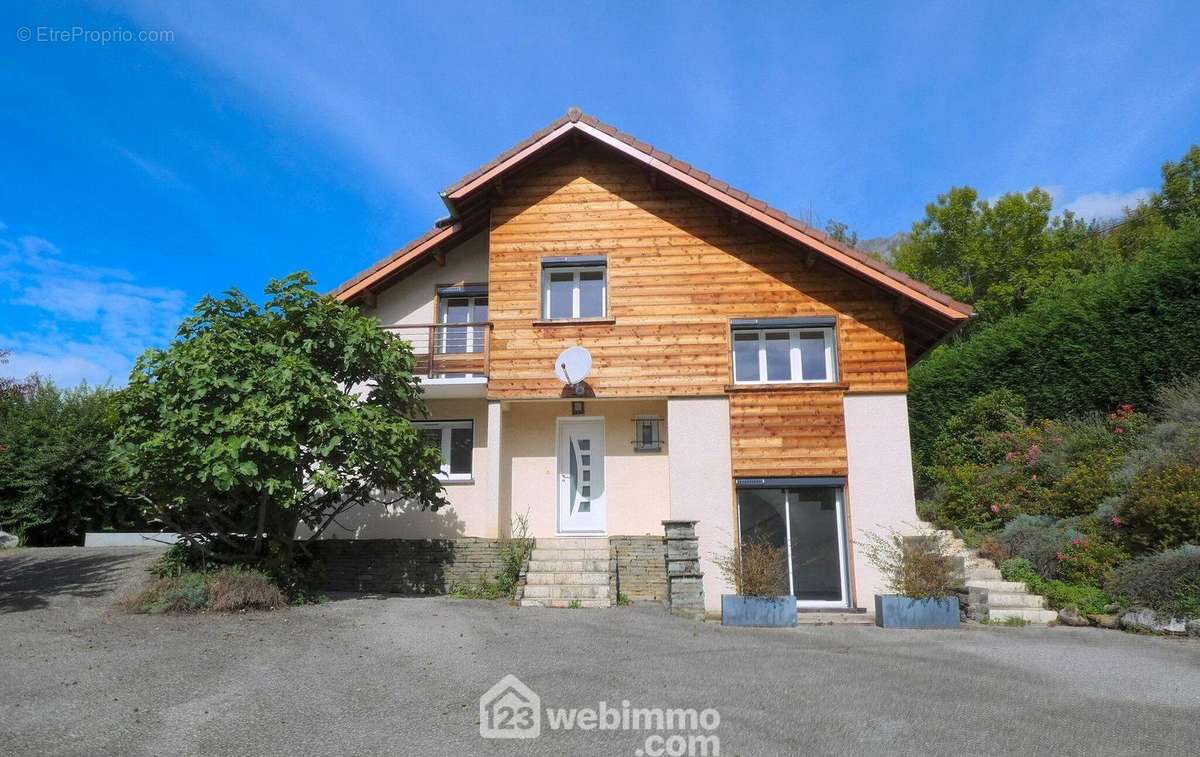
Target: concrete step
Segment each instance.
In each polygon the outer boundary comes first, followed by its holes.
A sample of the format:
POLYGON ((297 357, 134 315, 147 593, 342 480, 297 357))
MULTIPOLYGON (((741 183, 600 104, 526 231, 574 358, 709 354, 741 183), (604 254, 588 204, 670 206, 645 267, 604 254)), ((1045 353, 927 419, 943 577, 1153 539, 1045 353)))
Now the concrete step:
POLYGON ((1049 623, 1057 619, 1057 614, 1054 610, 1035 608, 995 608, 989 610, 989 617, 992 622, 1002 622, 1011 618, 1019 618, 1031 623, 1044 624, 1049 623))
POLYGON ((999 580, 982 580, 968 579, 964 585, 968 588, 974 588, 985 589, 991 592, 1027 593, 1027 586, 1022 582, 1015 582, 999 580))
POLYGON ((534 599, 526 598, 521 601, 521 607, 570 608, 574 603, 577 608, 605 608, 611 606, 611 602, 607 599, 578 599, 574 600, 564 599, 534 599))
POLYGON ((988 592, 988 608, 1009 608, 1044 609, 1046 600, 1043 596, 1021 592, 988 592))
POLYGON ((608 548, 580 548, 564 549, 535 547, 531 554, 531 560, 542 561, 567 560, 608 560, 610 555, 608 548))
POLYGON ((574 559, 552 560, 541 560, 531 559, 529 565, 529 572, 544 572, 548 571, 559 572, 607 572, 611 569, 609 559, 574 559))
POLYGON ((598 549, 609 550, 609 541, 607 537, 555 537, 553 538, 539 538, 535 540, 535 548, 562 549, 598 549))
POLYGON ((1002 580, 1002 575, 999 569, 992 567, 988 568, 980 567, 967 567, 965 574, 966 581, 981 580, 999 581, 1002 580))
POLYGON ((798 612, 797 617, 797 625, 874 625, 875 619, 874 614, 864 613, 809 612, 798 612))
POLYGON ((550 586, 561 585, 599 585, 608 586, 610 579, 609 572, 535 572, 531 569, 527 575, 527 586, 544 585, 550 586))
POLYGON ((609 587, 606 581, 603 585, 576 584, 572 585, 547 585, 527 584, 524 593, 524 598, 535 599, 608 599, 609 587))

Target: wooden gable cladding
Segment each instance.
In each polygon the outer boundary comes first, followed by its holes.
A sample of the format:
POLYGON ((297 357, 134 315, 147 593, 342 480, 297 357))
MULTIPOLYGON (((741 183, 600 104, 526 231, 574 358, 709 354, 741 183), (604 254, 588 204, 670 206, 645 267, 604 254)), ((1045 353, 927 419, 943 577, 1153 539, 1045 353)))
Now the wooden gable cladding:
POLYGON ((730 395, 732 474, 736 477, 774 477, 847 475, 847 458, 842 389, 819 389, 805 387, 797 390, 769 391, 765 390, 737 391, 730 395))
POLYGON ((823 261, 807 262, 801 249, 743 220, 735 223, 729 213, 664 179, 652 184, 644 170, 628 162, 596 152, 565 156, 532 168, 509 181, 492 209, 489 269, 490 317, 494 325, 488 395, 494 399, 559 397, 563 388, 553 374, 553 358, 565 347, 581 343, 593 353, 594 365, 588 383, 597 397, 719 395, 730 382, 729 323, 731 318, 836 315, 841 380, 852 391, 904 391, 908 387, 901 323, 891 296, 823 261), (542 258, 574 255, 605 255, 608 259, 609 323, 540 325, 542 258))

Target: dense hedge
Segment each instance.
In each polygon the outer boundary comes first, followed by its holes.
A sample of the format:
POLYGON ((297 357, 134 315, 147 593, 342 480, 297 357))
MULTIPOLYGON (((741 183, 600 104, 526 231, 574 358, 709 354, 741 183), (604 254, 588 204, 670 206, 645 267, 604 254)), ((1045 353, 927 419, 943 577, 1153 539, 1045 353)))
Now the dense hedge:
POLYGON ((1148 404, 1156 388, 1176 378, 1200 373, 1200 221, 1190 220, 1178 229, 1159 238, 1137 262, 1087 276, 1039 299, 1024 312, 1002 320, 978 332, 965 342, 940 348, 912 369, 909 397, 914 448, 919 463, 930 461, 934 442, 947 420, 976 396, 997 388, 1009 388, 1025 398, 1031 418, 1059 418, 1097 410, 1104 411, 1126 402, 1142 407, 1148 404))
POLYGON ((140 530, 146 527, 137 503, 124 494, 109 461, 110 443, 116 425, 115 392, 107 387, 93 388, 85 385, 69 390, 60 390, 51 383, 36 381, 0 393, 0 529, 19 535, 26 544, 34 546, 81 545, 86 531, 115 530, 140 530))

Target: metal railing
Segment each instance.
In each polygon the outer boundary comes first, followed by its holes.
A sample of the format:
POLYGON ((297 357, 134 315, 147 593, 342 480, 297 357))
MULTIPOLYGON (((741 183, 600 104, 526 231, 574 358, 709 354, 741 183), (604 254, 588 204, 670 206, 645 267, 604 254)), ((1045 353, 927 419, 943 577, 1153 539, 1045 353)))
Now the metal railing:
POLYGON ((430 324, 382 326, 384 330, 410 343, 417 360, 416 370, 418 374, 430 378, 440 378, 478 376, 487 377, 489 366, 490 340, 492 326, 490 322, 465 324, 430 324))

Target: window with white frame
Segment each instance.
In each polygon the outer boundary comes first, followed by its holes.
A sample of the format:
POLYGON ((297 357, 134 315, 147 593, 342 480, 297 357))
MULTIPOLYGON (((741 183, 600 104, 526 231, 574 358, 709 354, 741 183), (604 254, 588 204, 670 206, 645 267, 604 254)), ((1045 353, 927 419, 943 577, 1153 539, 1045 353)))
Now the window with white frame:
POLYGON ((556 258, 543 260, 543 318, 550 320, 601 318, 607 315, 607 267, 605 258, 556 258))
POLYGON ((441 451, 442 461, 440 477, 448 481, 472 480, 473 430, 473 420, 464 421, 432 421, 418 422, 413 425, 428 439, 429 444, 441 451))
POLYGON ((796 383, 811 383, 832 382, 836 380, 834 330, 832 326, 817 327, 783 324, 779 327, 762 326, 748 327, 734 327, 732 334, 734 381, 738 384, 796 383))

